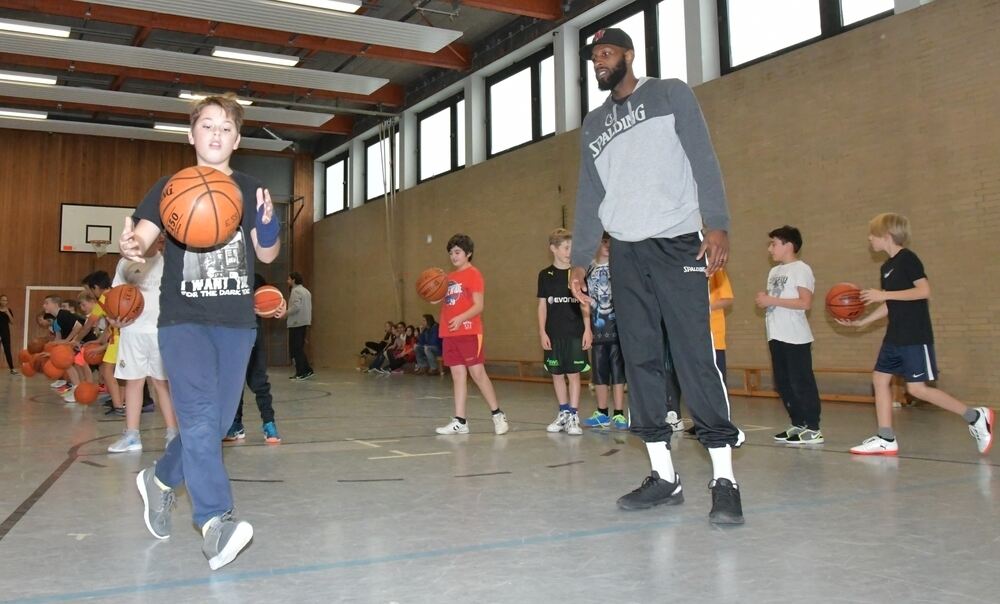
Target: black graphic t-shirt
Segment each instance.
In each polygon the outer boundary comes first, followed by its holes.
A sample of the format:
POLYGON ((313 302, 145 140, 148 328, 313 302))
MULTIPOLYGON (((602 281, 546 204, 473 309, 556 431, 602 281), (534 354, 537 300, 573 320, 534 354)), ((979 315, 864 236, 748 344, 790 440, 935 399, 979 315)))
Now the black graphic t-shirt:
POLYGON ((591 306, 591 327, 594 344, 618 344, 618 337, 615 314, 612 299, 609 263, 599 264, 594 263, 590 266, 586 275, 587 291, 593 302, 591 306))
POLYGON ((578 338, 582 337, 584 329, 581 310, 578 302, 572 295, 569 288, 569 269, 559 269, 553 266, 549 266, 541 271, 538 276, 537 297, 546 300, 547 308, 545 331, 550 338, 578 338))
MULTIPOLYGON (((240 328, 252 328, 256 326, 252 297, 253 269, 256 259, 250 232, 255 223, 256 209, 256 190, 263 186, 258 179, 235 170, 230 176, 240 188, 243 196, 243 215, 241 225, 227 243, 212 249, 189 248, 167 234, 164 256, 164 265, 160 291, 160 311, 158 326, 164 326, 188 323, 207 324, 240 328)), ((161 193, 169 177, 162 177, 149 191, 137 209, 134 218, 148 220, 162 230, 163 226, 159 211, 161 193)))
MULTIPOLYGON (((890 300, 886 302, 888 313, 888 325, 884 341, 898 345, 920 345, 933 343, 933 334, 927 298, 922 300, 904 301, 890 300)), ((916 254, 908 249, 904 248, 881 266, 880 273, 881 288, 886 291, 900 291, 914 288, 914 281, 927 277, 922 263, 916 254)))

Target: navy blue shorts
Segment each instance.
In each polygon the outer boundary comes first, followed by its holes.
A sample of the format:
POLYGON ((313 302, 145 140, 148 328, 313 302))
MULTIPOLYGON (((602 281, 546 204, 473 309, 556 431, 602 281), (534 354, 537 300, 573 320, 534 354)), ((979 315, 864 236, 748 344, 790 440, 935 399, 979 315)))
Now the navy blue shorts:
POLYGON ((874 370, 878 372, 902 376, 906 382, 923 382, 936 380, 938 372, 933 344, 915 345, 899 345, 883 342, 875 366, 874 370))

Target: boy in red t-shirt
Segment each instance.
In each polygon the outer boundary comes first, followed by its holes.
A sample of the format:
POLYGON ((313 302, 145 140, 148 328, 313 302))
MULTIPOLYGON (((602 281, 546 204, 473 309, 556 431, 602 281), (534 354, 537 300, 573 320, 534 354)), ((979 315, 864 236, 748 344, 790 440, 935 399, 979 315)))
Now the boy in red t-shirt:
POLYGON ((473 241, 467 235, 457 234, 449 239, 446 248, 455 271, 448 275, 448 291, 442 302, 440 329, 443 362, 450 370, 453 382, 455 405, 455 415, 447 425, 437 428, 436 433, 444 435, 470 433, 466 419, 467 376, 471 375, 491 410, 495 433, 499 435, 506 433, 509 427, 505 414, 500 410, 493 386, 484 368, 483 332, 481 316, 484 306, 484 281, 481 273, 471 264, 474 248, 473 241))

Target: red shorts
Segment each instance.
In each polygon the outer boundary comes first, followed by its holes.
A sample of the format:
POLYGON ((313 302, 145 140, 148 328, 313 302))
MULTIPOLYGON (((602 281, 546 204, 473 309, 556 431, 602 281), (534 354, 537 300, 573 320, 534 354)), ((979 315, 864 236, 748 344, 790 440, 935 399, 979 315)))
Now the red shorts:
POLYGON ((467 366, 481 365, 485 363, 485 359, 482 334, 470 335, 444 337, 442 341, 442 358, 445 366, 455 366, 462 365, 467 366))

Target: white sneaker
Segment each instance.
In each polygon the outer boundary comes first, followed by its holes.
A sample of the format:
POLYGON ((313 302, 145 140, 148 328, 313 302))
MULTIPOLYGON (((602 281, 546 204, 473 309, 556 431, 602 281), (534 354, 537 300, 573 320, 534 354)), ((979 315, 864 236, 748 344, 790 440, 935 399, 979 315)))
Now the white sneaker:
POLYGON ((550 433, 557 433, 564 430, 571 414, 569 411, 560 411, 553 422, 547 426, 546 430, 550 433))
POLYGON ((888 441, 876 435, 863 441, 863 443, 850 449, 851 454, 864 455, 883 455, 894 456, 898 454, 898 443, 896 440, 888 441))
POLYGON ((143 448, 140 437, 137 432, 131 432, 126 429, 120 439, 108 447, 108 453, 120 453, 127 452, 142 451, 143 448))
POLYGON ((63 400, 68 403, 76 403, 75 395, 74 394, 75 390, 75 386, 65 392, 62 396, 63 400))
MULTIPOLYGON (((503 412, 491 415, 494 425, 495 435, 501 435, 507 433, 509 430, 509 425, 506 416, 503 412)), ((468 431, 468 427, 466 425, 466 432, 468 431)))
POLYGON ((54 389, 57 388, 64 386, 67 382, 64 380, 58 380, 51 382, 49 386, 54 389))
POLYGON ((565 430, 568 435, 574 435, 578 436, 583 434, 582 430, 580 426, 579 417, 577 413, 570 413, 565 425, 565 430))
POLYGON ((469 434, 469 428, 467 422, 463 424, 454 418, 446 425, 435 429, 436 433, 441 435, 464 434, 469 434))
POLYGON ((678 417, 678 414, 674 411, 668 411, 666 418, 666 421, 670 426, 673 432, 679 433, 683 432, 685 428, 684 423, 682 419, 678 417))
POLYGON ((976 441, 978 449, 981 454, 985 454, 989 452, 992 446, 993 435, 992 430, 995 418, 995 413, 993 409, 985 407, 977 407, 976 409, 979 413, 979 417, 974 423, 969 425, 969 431, 971 435, 976 441))

